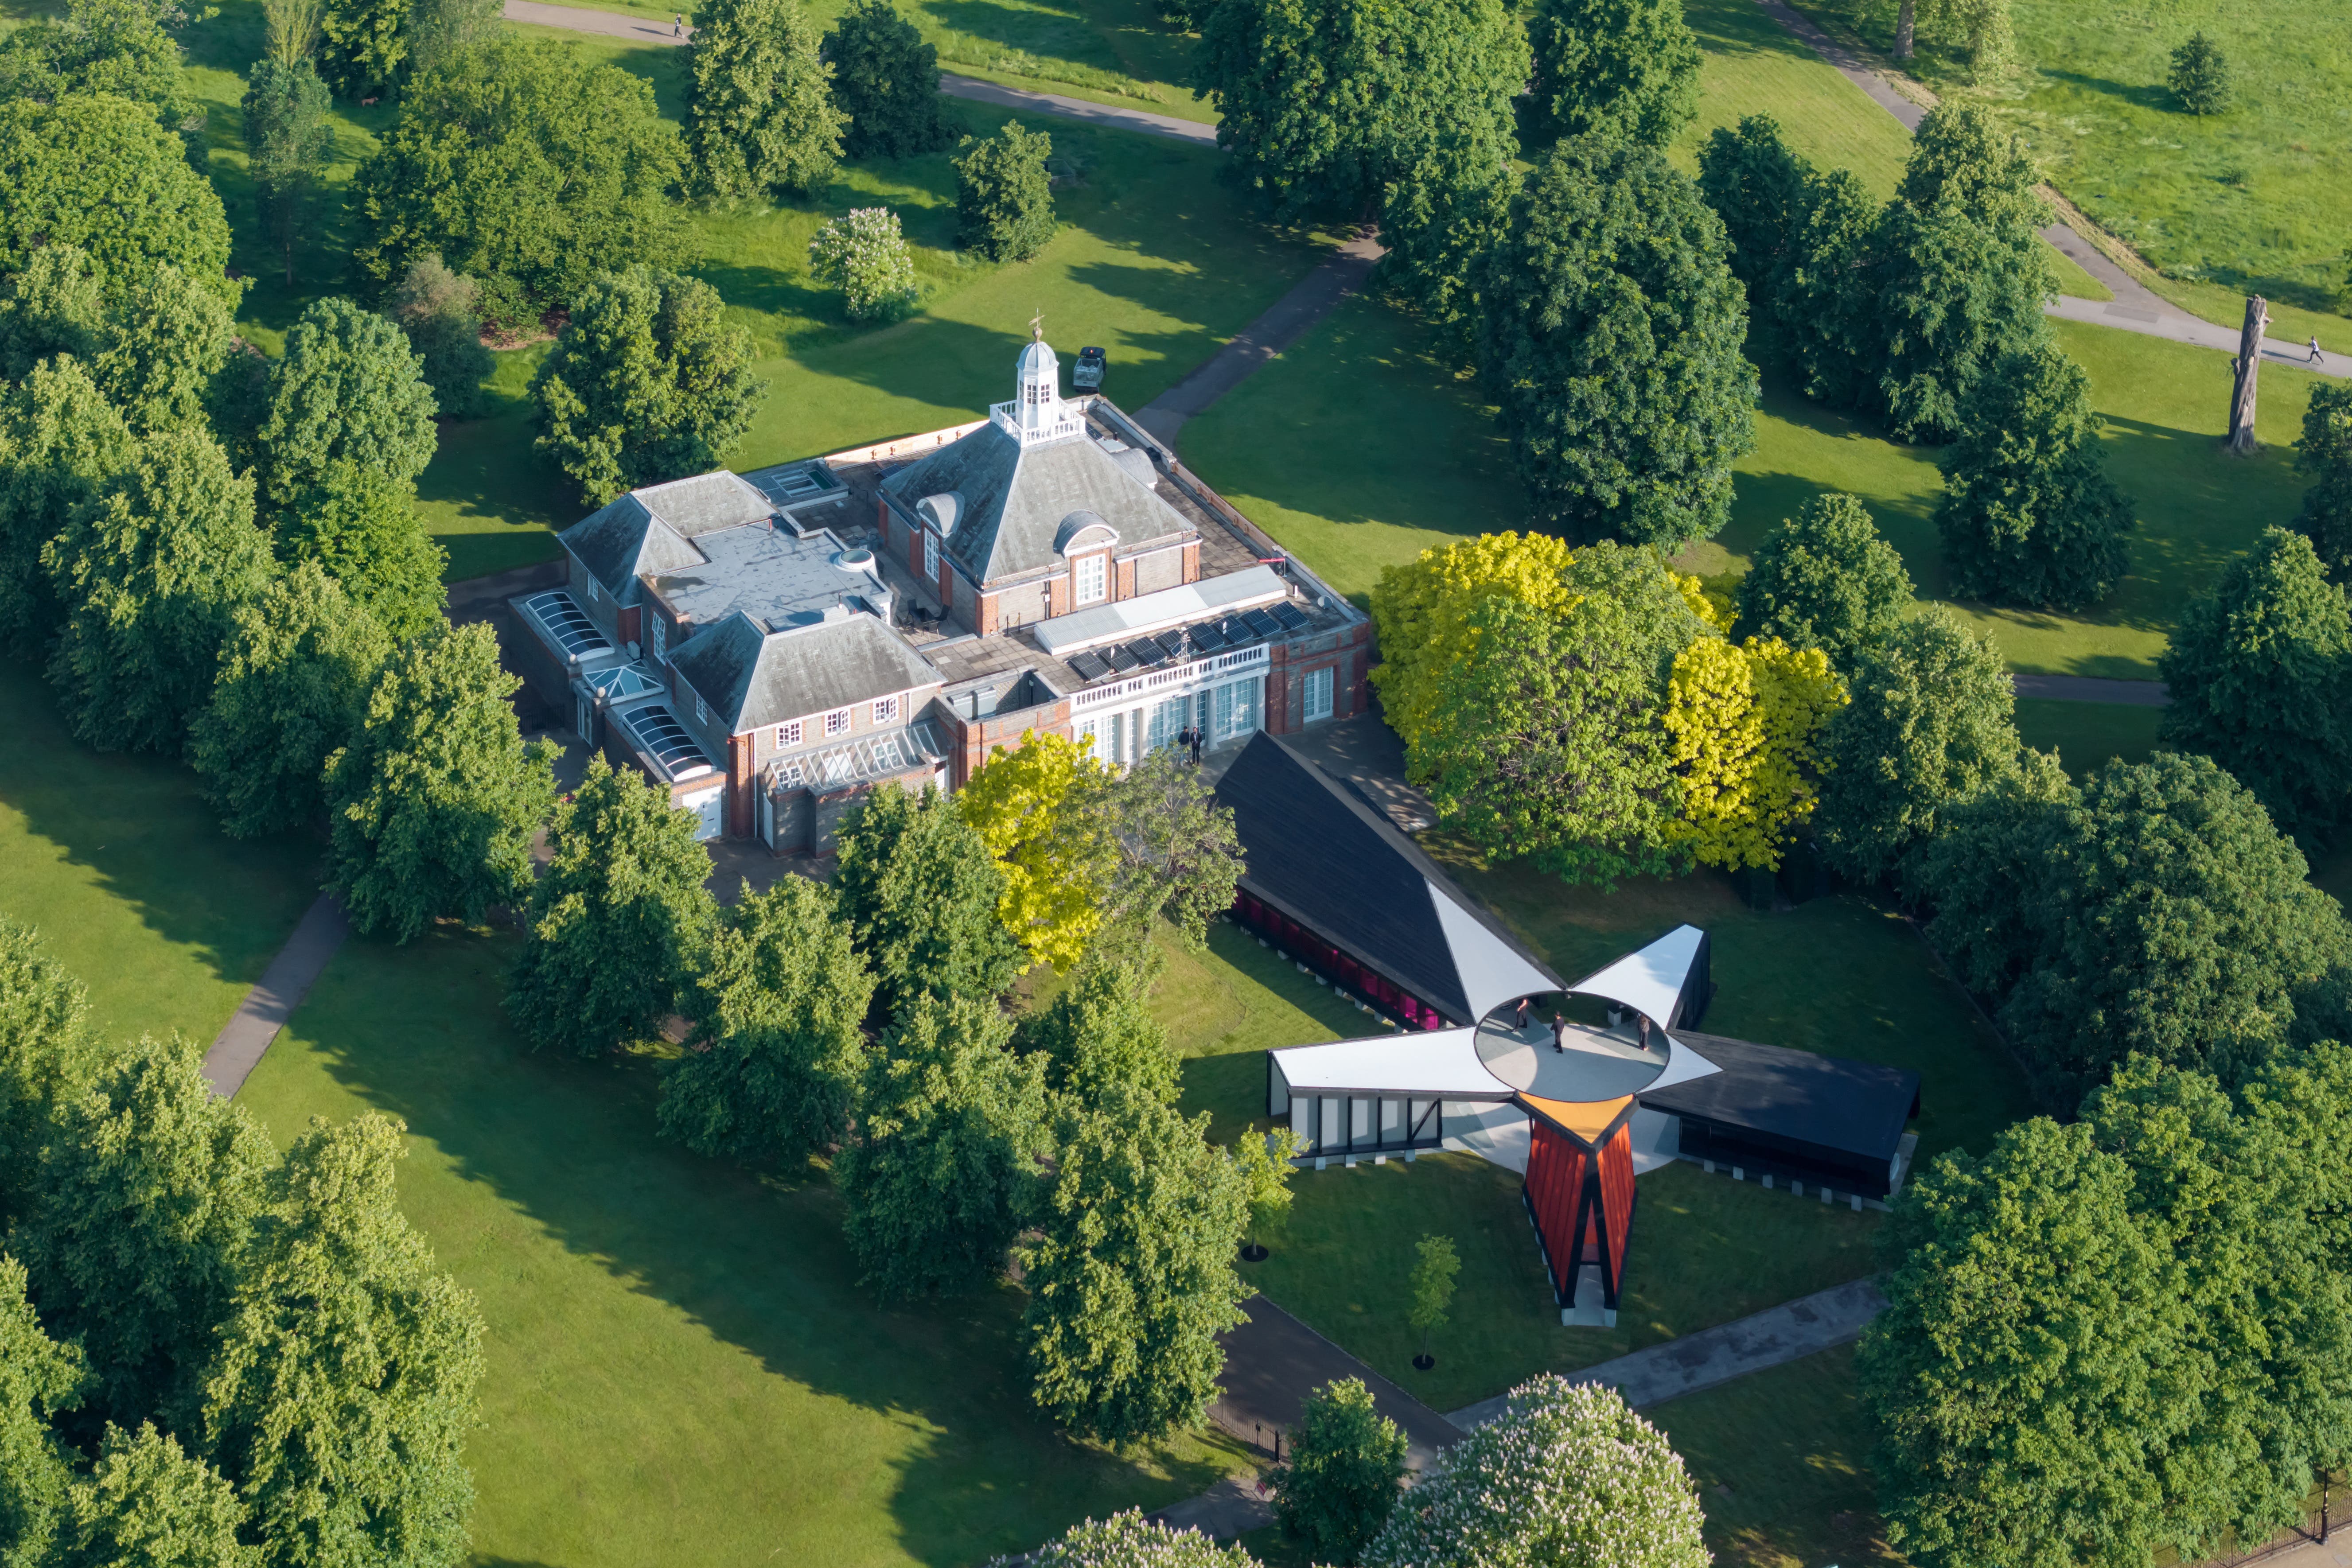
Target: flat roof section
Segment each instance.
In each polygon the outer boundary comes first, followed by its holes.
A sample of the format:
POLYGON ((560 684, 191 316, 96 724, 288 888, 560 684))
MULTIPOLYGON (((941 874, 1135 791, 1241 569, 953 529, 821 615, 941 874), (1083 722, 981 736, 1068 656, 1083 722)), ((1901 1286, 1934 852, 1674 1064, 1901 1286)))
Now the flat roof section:
POLYGON ((1899 1152, 1906 1123, 1916 1111, 1920 1080, 1917 1071, 1681 1030, 1675 1038, 1693 1047, 1721 1070, 1701 1078, 1653 1086, 1638 1094, 1643 1105, 1784 1145, 1792 1153, 1846 1165, 1887 1166, 1899 1152))
POLYGON ((862 566, 844 563, 848 552, 839 539, 824 529, 800 535, 762 523, 699 534, 693 541, 707 561, 653 574, 650 588, 672 612, 695 626, 708 626, 740 610, 772 631, 824 621, 827 611, 854 599, 868 605, 887 595, 877 575, 862 566))
MULTIPOLYGON (((1162 631, 1284 602, 1288 596, 1288 584, 1269 566, 1253 565, 1231 575, 1203 578, 1192 583, 1040 621, 1031 629, 1042 647, 1059 657, 1100 644, 1162 631)), ((1302 614, 1297 620, 1300 627, 1307 624, 1302 614)))

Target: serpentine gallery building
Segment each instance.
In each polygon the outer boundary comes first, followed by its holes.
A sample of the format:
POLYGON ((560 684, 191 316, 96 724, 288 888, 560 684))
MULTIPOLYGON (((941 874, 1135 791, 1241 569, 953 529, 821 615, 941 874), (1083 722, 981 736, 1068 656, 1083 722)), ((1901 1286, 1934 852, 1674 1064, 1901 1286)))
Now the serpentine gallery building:
POLYGON ((779 854, 829 850, 839 816, 882 782, 960 789, 996 744, 1015 745, 1024 731, 1094 738, 1097 755, 1125 764, 1196 727, 1218 748, 1347 717, 1363 709, 1372 637, 1367 617, 1259 531, 1105 396, 1063 396, 1057 356, 1038 336, 1018 352, 1011 396, 971 423, 740 475, 723 470, 628 492, 562 532, 564 584, 510 600, 512 660, 534 690, 590 742, 662 784, 708 836, 756 838, 779 854))
POLYGON ((1267 1114, 1287 1121, 1314 1168, 1450 1149, 1474 1152, 1523 1173, 1522 1195, 1564 1324, 1614 1326, 1638 1212, 1638 1177, 1677 1158, 1822 1202, 1881 1203, 1901 1187, 1915 1146, 1919 1083, 1916 1072, 1699 1032, 1717 989, 1707 933, 1685 923, 1572 983, 1553 973, 1464 892, 1368 798, 1269 734, 1256 735, 1224 770, 1216 793, 1232 810, 1247 862, 1235 918, 1266 943, 1351 997, 1385 1027, 1363 1037, 1267 1052, 1267 1114))

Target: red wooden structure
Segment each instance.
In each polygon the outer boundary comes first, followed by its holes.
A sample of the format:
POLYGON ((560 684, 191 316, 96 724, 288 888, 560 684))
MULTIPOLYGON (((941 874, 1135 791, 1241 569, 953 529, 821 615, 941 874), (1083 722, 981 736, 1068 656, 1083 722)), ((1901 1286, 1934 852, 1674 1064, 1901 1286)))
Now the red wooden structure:
POLYGON ((1575 1306, 1579 1272, 1587 1266, 1598 1268, 1604 1308, 1613 1312, 1618 1305, 1635 1195, 1628 1123, 1635 1106, 1632 1096, 1593 1102, 1563 1102, 1521 1094, 1516 1101, 1530 1111, 1531 1152, 1522 1193, 1539 1238, 1558 1303, 1564 1309, 1575 1306))

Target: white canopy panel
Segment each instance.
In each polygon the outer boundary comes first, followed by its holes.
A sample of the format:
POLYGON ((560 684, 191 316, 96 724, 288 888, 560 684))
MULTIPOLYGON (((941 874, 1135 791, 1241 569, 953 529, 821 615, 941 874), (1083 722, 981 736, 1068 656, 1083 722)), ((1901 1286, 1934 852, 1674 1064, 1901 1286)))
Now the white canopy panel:
POLYGON ((1720 1068, 1686 1043, 1667 1034, 1669 1061, 1663 1072, 1638 1092, 1649 1092, 1720 1072, 1720 1068))
POLYGON ((1433 880, 1428 890, 1454 960, 1459 982, 1475 1024, 1494 1009, 1524 996, 1552 992, 1554 983, 1459 904, 1433 880))
POLYGON ((1269 1052, 1291 1093, 1395 1094, 1435 1098, 1507 1100, 1515 1091, 1487 1070, 1478 1056, 1475 1028, 1461 1028, 1388 1035, 1269 1052))
POLYGON ((1568 988, 1571 994, 1597 996, 1632 1009, 1663 1026, 1675 1021, 1675 1009, 1705 936, 1702 930, 1685 923, 1641 950, 1618 960, 1568 988))

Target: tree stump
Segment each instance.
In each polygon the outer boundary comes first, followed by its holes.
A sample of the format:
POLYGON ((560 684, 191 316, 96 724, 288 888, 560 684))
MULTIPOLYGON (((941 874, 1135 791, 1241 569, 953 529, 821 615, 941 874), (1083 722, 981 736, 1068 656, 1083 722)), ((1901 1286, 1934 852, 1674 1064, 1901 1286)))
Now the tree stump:
POLYGON ((2247 298, 2239 353, 2233 363, 2234 380, 2227 448, 2232 455, 2253 456, 2260 450, 2255 433, 2258 375, 2263 339, 2268 321, 2266 300, 2259 295, 2247 298))

